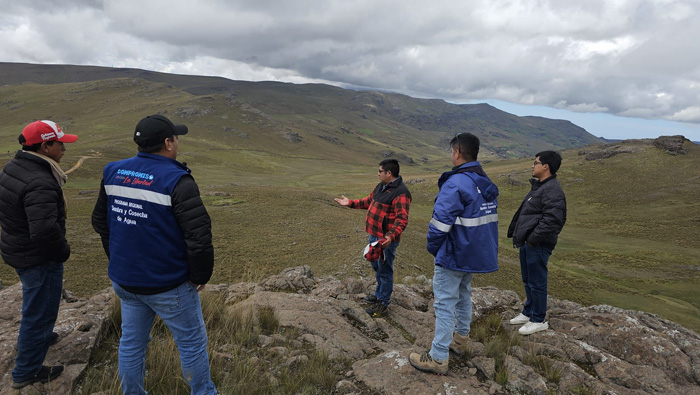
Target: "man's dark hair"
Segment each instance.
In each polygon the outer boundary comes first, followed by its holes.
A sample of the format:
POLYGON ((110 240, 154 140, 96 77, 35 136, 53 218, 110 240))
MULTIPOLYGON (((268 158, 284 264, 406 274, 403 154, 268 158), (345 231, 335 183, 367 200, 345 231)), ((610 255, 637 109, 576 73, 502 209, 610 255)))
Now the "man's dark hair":
POLYGON ((547 164, 552 175, 556 174, 556 173, 560 167, 562 161, 562 157, 558 152, 554 151, 543 151, 536 154, 535 157, 539 157, 539 161, 543 164, 547 164))
MULTIPOLYGON (((31 145, 25 145, 26 140, 24 136, 25 135, 20 134, 18 138, 19 143, 22 145, 22 149, 25 151, 38 152, 38 151, 43 143, 39 143, 31 145)), ((55 142, 55 140, 50 141, 46 142, 47 146, 52 146, 55 142)))
POLYGON ((388 171, 390 171, 394 177, 399 177, 400 167, 398 161, 394 159, 385 159, 379 163, 379 166, 383 168, 383 170, 388 171))
POLYGON ((450 147, 456 149, 465 160, 471 159, 473 161, 477 161, 480 146, 480 142, 479 138, 474 135, 470 133, 461 133, 456 136, 452 139, 450 143, 450 147))
POLYGON ((148 153, 152 153, 160 151, 164 146, 166 144, 163 142, 156 145, 147 146, 143 147, 145 146, 138 145, 138 150, 139 152, 148 153))

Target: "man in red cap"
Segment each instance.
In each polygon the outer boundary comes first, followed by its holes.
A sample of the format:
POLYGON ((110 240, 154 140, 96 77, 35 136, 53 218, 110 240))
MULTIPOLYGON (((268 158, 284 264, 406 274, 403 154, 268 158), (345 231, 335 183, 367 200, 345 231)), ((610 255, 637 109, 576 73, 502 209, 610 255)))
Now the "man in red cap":
POLYGON ((65 143, 75 142, 78 136, 64 133, 56 123, 46 120, 32 122, 24 128, 18 139, 22 147, 13 159, 5 165, 0 175, 0 252, 4 261, 15 269, 19 276, 23 287, 22 317, 17 344, 16 365, 12 372, 13 388, 21 388, 32 383, 53 381, 63 370, 63 366, 44 366, 43 362, 49 347, 58 337, 53 331, 58 312, 62 292, 63 264, 70 257, 70 248, 65 237, 66 206, 62 188, 67 178, 59 163, 65 152, 65 143))

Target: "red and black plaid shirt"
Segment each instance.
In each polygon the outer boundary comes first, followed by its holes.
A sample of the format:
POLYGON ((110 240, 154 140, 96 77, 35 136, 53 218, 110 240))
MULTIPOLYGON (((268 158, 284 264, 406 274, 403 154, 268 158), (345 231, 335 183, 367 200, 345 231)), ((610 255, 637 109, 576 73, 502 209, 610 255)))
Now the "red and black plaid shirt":
POLYGON ((349 207, 359 209, 367 209, 365 231, 370 234, 380 238, 390 237, 393 242, 399 242, 401 234, 407 226, 408 222, 409 209, 411 201, 411 195, 408 189, 400 177, 387 185, 382 191, 383 184, 379 183, 370 195, 362 199, 351 200, 349 207))

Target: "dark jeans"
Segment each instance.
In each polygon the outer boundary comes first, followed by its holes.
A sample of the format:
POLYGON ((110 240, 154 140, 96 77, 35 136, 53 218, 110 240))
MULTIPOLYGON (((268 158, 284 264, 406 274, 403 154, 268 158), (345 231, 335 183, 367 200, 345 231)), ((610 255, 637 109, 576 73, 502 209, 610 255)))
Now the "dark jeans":
POLYGON ((520 255, 521 273, 526 295, 526 301, 522 313, 530 318, 531 322, 545 322, 547 303, 547 294, 548 260, 552 252, 549 248, 525 245, 520 248, 520 255))
POLYGON ((50 262, 30 269, 16 269, 22 283, 23 298, 22 303, 22 317, 18 337, 16 365, 12 372, 12 377, 15 382, 22 382, 32 377, 41 367, 49 347, 50 340, 57 317, 62 293, 63 263, 50 262))
MULTIPOLYGON (((377 261, 371 262, 372 267, 375 272, 375 276, 377 284, 374 294, 381 303, 386 306, 390 305, 390 300, 393 290, 393 262, 395 258, 396 249, 399 243, 392 242, 390 245, 383 250, 384 257, 377 261)), ((377 236, 369 235, 369 244, 380 239, 377 236)))

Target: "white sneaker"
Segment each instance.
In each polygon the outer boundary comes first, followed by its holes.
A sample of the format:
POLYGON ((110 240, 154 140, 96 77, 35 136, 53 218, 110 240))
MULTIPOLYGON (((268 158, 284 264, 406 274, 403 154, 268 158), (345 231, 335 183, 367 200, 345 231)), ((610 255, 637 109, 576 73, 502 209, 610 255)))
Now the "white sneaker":
POLYGON ((529 322, 525 324, 520 328, 519 329, 519 333, 522 335, 529 335, 538 332, 546 330, 549 328, 548 322, 543 322, 539 323, 533 322, 529 322))
POLYGON ((515 325, 528 323, 530 320, 530 318, 521 313, 519 315, 509 321, 510 324, 515 325))

